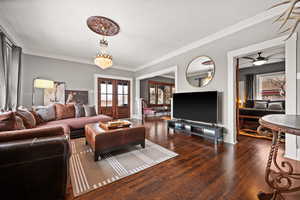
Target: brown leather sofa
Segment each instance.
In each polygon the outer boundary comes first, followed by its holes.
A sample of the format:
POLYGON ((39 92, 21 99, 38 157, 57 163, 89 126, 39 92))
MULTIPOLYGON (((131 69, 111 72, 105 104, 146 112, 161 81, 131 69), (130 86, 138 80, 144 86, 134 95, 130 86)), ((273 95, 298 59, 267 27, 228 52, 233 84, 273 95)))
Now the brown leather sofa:
POLYGON ((72 118, 57 120, 51 121, 38 125, 38 127, 51 127, 54 125, 60 125, 67 126, 69 129, 70 127, 70 138, 72 139, 82 137, 84 137, 84 128, 86 124, 100 122, 98 121, 105 122, 110 121, 113 119, 111 117, 104 115, 95 115, 97 116, 84 117, 76 118, 72 118))
POLYGON ((29 129, 1 132, 0 137, 0 199, 25 200, 61 200, 65 198, 68 177, 69 157, 71 153, 69 145, 69 131, 70 133, 69 127, 57 125, 58 126, 46 127, 41 127, 29 129))

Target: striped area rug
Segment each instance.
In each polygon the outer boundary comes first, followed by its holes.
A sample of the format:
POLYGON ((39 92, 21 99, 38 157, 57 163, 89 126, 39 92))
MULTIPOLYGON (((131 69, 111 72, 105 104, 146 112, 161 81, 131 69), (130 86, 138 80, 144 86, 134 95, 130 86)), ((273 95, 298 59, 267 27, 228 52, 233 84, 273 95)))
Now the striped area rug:
POLYGON ((99 161, 95 162, 94 159, 93 153, 89 146, 85 145, 85 139, 83 138, 71 140, 72 155, 70 159, 70 172, 73 191, 75 197, 83 194, 133 174, 177 156, 177 154, 159 145, 153 143, 146 139, 146 146, 143 150, 140 145, 119 151, 107 154, 99 161))

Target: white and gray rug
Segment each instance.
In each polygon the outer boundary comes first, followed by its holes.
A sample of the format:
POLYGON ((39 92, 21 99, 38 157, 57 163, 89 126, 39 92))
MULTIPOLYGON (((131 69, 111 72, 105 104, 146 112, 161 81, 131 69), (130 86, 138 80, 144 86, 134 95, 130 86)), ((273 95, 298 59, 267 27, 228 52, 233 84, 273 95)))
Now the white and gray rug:
POLYGON ((131 175, 160 163, 179 155, 159 145, 153 143, 146 139, 146 146, 143 150, 140 145, 119 151, 107 154, 99 161, 95 162, 94 159, 93 153, 89 146, 85 145, 85 139, 83 138, 71 140, 72 155, 70 159, 70 172, 73 191, 75 197, 83 194, 123 178, 131 175))

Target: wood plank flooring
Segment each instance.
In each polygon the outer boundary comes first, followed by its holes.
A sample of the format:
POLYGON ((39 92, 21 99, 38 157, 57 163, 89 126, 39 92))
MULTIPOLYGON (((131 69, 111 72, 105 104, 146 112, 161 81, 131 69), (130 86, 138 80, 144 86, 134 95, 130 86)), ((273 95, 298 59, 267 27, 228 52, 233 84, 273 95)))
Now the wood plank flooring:
MULTIPOLYGON (((260 191, 270 191, 264 180, 264 174, 267 157, 270 147, 270 141, 242 136, 239 137, 239 142, 237 145, 221 144, 216 146, 210 142, 195 136, 189 136, 178 133, 171 132, 167 135, 166 123, 163 121, 150 121, 146 123, 148 139, 173 151, 180 155, 175 158, 143 171, 108 185, 76 198, 82 200, 220 200, 257 200, 256 194, 260 191)), ((296 200, 300 200, 300 193, 295 193, 287 197, 287 199, 296 200)), ((73 200, 71 188, 69 188, 66 200, 73 200)), ((300 172, 300 162, 293 161, 294 166, 300 172)), ((283 152, 281 148, 279 155, 282 157, 283 152)))

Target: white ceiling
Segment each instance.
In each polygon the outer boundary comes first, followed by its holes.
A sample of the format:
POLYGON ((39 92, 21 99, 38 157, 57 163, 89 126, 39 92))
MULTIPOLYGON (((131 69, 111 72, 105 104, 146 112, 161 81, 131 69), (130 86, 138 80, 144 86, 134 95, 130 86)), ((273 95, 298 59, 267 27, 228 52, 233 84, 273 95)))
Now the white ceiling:
POLYGON ((105 16, 110 18, 119 23, 121 29, 120 34, 109 39, 110 50, 114 59, 114 65, 121 66, 133 70, 186 45, 205 37, 264 11, 276 2, 272 0, 228 0, 224 1, 216 0, 190 0, 186 1, 180 0, 92 0, 86 1, 72 0, 0 0, 0 19, 8 30, 12 30, 22 42, 24 51, 26 53, 64 59, 91 63, 98 50, 98 35, 89 30, 86 24, 86 20, 89 16, 96 15, 105 16))

